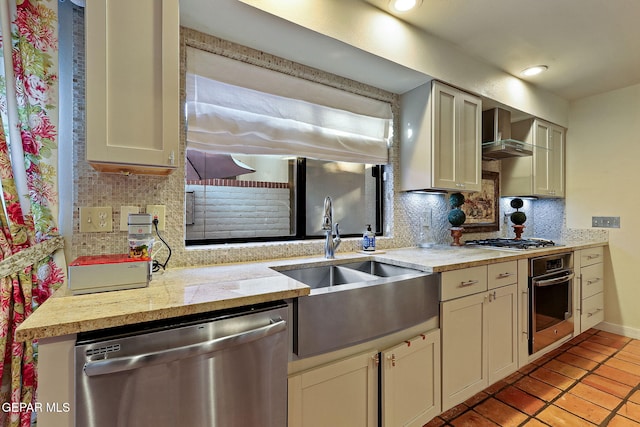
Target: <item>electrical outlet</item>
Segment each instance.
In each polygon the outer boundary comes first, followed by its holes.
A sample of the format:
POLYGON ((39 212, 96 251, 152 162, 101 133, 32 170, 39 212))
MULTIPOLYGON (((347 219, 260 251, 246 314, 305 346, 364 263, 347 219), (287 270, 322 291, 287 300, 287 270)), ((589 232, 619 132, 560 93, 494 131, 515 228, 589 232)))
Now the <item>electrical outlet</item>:
POLYGON ((165 205, 146 205, 146 213, 151 214, 152 218, 158 218, 158 231, 165 231, 165 205))
POLYGON ((135 214, 139 213, 139 207, 135 206, 121 206, 120 209, 120 231, 128 231, 128 218, 129 214, 135 214))
POLYGON ((620 217, 592 217, 592 227, 605 228, 620 228, 620 217))
POLYGON ((105 207, 79 207, 80 232, 109 232, 113 231, 112 211, 112 207, 109 206, 105 207))
POLYGON ((430 209, 425 209, 425 211, 423 213, 423 227, 427 228, 431 227, 432 223, 432 210, 430 209))

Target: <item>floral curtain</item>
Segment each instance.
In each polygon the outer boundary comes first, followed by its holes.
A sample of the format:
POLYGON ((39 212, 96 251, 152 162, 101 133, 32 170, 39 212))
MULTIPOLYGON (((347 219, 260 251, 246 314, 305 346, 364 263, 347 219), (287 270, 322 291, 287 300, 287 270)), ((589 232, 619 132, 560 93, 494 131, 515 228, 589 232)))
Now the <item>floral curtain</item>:
POLYGON ((1 52, 0 61, 0 184, 2 191, 2 205, 0 209, 0 355, 4 358, 0 362, 0 396, 2 407, 0 418, 0 426, 31 426, 33 414, 29 410, 36 401, 37 343, 21 343, 14 340, 15 330, 27 316, 48 298, 64 282, 62 243, 56 224, 57 210, 57 56, 57 0, 1 0, 0 5, 1 52))

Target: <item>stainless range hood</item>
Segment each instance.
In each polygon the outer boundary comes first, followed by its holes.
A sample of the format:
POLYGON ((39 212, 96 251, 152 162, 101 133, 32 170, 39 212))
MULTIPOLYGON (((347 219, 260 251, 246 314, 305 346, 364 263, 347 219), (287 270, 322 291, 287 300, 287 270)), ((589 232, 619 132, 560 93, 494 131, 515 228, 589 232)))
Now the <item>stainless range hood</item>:
POLYGON ((498 159, 513 157, 520 157, 531 156, 533 153, 533 146, 524 142, 511 139, 511 112, 505 109, 499 108, 494 108, 482 112, 482 154, 483 158, 494 159, 498 159))

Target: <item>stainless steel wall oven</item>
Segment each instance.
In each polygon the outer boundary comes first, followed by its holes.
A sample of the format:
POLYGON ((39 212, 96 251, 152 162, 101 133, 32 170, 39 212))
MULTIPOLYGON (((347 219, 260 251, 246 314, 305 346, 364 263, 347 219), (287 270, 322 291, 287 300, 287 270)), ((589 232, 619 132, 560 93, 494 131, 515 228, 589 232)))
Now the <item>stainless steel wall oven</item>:
POLYGON ((573 333, 574 328, 573 317, 573 281, 574 277, 573 264, 573 253, 564 253, 534 258, 530 259, 528 292, 529 296, 529 354, 534 354, 555 342, 573 333))

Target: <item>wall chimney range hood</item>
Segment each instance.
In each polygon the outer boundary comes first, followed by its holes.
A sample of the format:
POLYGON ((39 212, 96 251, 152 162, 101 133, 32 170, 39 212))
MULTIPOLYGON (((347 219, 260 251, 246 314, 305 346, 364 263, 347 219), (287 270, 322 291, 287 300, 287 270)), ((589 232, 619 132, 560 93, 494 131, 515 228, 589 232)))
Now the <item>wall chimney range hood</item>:
POLYGON ((520 157, 531 156, 533 153, 533 145, 520 141, 511 139, 511 112, 505 109, 499 108, 494 108, 482 112, 482 154, 483 158, 492 159, 500 159, 512 157, 520 157))

